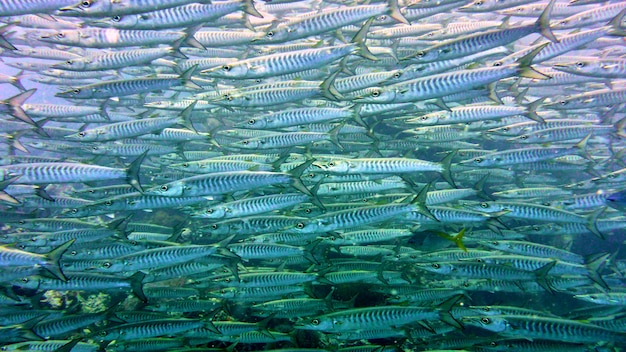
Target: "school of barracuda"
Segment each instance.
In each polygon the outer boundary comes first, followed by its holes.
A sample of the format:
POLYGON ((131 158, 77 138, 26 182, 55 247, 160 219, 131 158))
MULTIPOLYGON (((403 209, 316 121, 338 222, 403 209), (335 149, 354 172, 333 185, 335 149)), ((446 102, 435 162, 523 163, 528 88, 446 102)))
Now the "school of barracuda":
POLYGON ((423 351, 626 351, 626 254, 623 247, 626 219, 625 113, 626 93, 626 1, 589 0, 378 0, 1 0, 0 7, 2 150, 0 161, 0 349, 4 351, 423 351))

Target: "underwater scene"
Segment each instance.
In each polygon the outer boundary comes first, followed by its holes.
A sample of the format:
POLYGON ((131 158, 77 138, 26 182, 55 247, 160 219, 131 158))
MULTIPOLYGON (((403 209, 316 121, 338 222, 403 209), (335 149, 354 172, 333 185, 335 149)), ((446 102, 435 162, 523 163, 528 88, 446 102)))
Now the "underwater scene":
POLYGON ((626 0, 0 0, 0 351, 230 351, 336 352, 439 351, 520 351, 613 352, 626 350, 626 109, 626 0))

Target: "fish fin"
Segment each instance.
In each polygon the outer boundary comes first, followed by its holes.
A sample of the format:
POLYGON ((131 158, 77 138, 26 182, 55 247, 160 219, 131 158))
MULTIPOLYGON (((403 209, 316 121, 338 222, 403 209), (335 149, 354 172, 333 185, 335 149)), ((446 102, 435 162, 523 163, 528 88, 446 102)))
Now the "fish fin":
POLYGON ((196 70, 198 66, 197 64, 191 67, 182 73, 180 76, 181 83, 186 87, 192 89, 202 90, 203 88, 191 80, 193 74, 196 70))
POLYGON ((331 129, 328 133, 330 142, 332 143, 343 151, 345 149, 344 148, 339 141, 338 138, 339 131, 342 129, 346 122, 342 122, 336 126, 331 129))
POLYGON ((591 214, 589 215, 588 220, 586 227, 595 235, 601 239, 606 239, 604 235, 600 232, 597 226, 597 222, 598 218, 602 215, 607 208, 606 207, 602 207, 591 214))
POLYGON ((255 8, 253 0, 243 0, 242 6, 242 10, 247 14, 258 18, 264 18, 264 16, 255 8))
POLYGON ((200 29, 204 26, 204 23, 200 23, 202 24, 197 25, 187 28, 184 32, 185 34, 183 38, 183 42, 191 47, 194 47, 201 50, 207 50, 207 48, 196 39, 194 35, 200 29))
POLYGON ((399 22, 404 24, 409 25, 411 24, 409 20, 403 15, 400 9, 398 4, 398 0, 389 0, 388 3, 389 12, 389 16, 399 22))
POLYGON ((15 24, 10 24, 0 28, 0 47, 3 48, 10 50, 18 50, 15 46, 8 41, 4 36, 4 34, 15 27, 15 24))
POLYGON ((536 276, 536 280, 539 285, 547 291, 551 293, 554 293, 555 291, 550 285, 546 278, 547 275, 550 270, 556 265, 557 261, 551 261, 551 262, 533 271, 533 272, 536 276))
POLYGON ((440 161, 440 162, 442 169, 441 174, 445 181, 449 183, 453 188, 457 188, 457 187, 452 177, 451 172, 451 163, 457 152, 456 150, 451 152, 440 161))
POLYGON ((527 105, 527 111, 526 116, 530 119, 537 122, 541 123, 545 123, 545 121, 542 117, 537 114, 537 108, 543 103, 546 98, 544 97, 539 99, 538 99, 531 103, 531 104, 527 105))
POLYGON ((610 288, 603 279, 600 273, 606 263, 607 258, 611 255, 608 253, 597 255, 592 255, 587 257, 585 266, 586 266, 588 273, 588 277, 594 282, 604 289, 606 290, 610 290, 610 288))
POLYGON ((456 295, 446 300, 438 305, 439 315, 439 319, 443 322, 460 329, 463 329, 463 325, 457 320, 454 317, 451 313, 451 311, 454 306, 464 295, 456 295))
POLYGON ((21 204, 21 202, 3 190, 9 185, 20 177, 20 175, 16 175, 0 182, 0 201, 4 201, 8 203, 15 204, 21 204))
POLYGON ((188 106, 181 112, 180 117, 180 124, 197 134, 198 132, 195 128, 192 121, 191 122, 191 117, 194 109, 197 103, 197 100, 196 100, 188 106))
POLYGON ((493 199, 489 194, 485 192, 485 184, 487 179, 489 178, 490 174, 485 174, 481 179, 476 182, 472 188, 474 190, 475 190, 478 197, 488 200, 493 200, 493 199))
POLYGON ((559 41, 554 35, 551 29, 550 24, 550 17, 556 0, 551 0, 541 14, 536 23, 540 30, 541 35, 550 40, 551 42, 558 43, 559 41))
POLYGON ((342 70, 337 70, 324 80, 320 85, 321 95, 329 99, 334 101, 343 100, 344 98, 336 89, 334 86, 334 82, 336 78, 341 71, 342 70))
POLYGON ((608 24, 612 28, 608 31, 610 35, 621 36, 626 36, 626 32, 621 26, 621 24, 626 16, 626 9, 623 9, 620 13, 611 20, 608 24))
POLYGON ((27 116, 25 112, 22 108, 21 105, 38 90, 34 88, 27 91, 23 92, 8 99, 7 102, 11 109, 10 115, 22 121, 35 126, 39 128, 38 124, 28 116, 27 116))
POLYGON ((62 256, 67 250, 77 239, 73 239, 62 244, 58 247, 47 253, 43 256, 47 259, 47 263, 48 264, 44 265, 45 269, 52 273, 56 277, 64 281, 67 281, 67 279, 60 267, 59 262, 62 256))
POLYGON ((20 70, 15 76, 11 78, 11 82, 10 83, 21 91, 26 91, 26 88, 22 85, 21 80, 22 79, 24 78, 24 70, 20 70))
POLYGON ((188 59, 188 57, 180 51, 180 47, 184 42, 184 38, 181 38, 173 43, 173 44, 169 49, 168 47, 168 52, 169 56, 170 56, 181 59, 188 59))
POLYGON ((427 193, 430 188, 432 181, 431 181, 420 190, 420 191, 414 198, 411 202, 416 207, 416 211, 421 214, 435 221, 440 222, 429 210, 426 205, 427 193))
POLYGON ((538 79, 547 79, 551 78, 551 77, 540 72, 531 67, 532 61, 537 54, 546 47, 550 43, 546 43, 536 47, 530 52, 519 59, 517 63, 518 65, 518 75, 522 77, 538 79))
POLYGON ((355 35, 352 39, 351 43, 357 44, 358 48, 357 54, 361 56, 370 60, 376 61, 380 59, 372 54, 365 44, 366 37, 371 25, 374 20, 374 17, 370 17, 364 24, 362 27, 355 35))
POLYGON ((144 293, 143 288, 143 281, 146 275, 143 272, 139 271, 138 272, 129 277, 128 280, 130 283, 132 291, 137 298, 144 302, 144 303, 148 301, 148 300, 144 293))
POLYGON ((497 103, 502 105, 503 103, 499 96, 497 94, 496 90, 497 82, 492 82, 487 86, 489 94, 488 93, 488 98, 497 103))
POLYGON ((147 155, 148 153, 148 149, 140 155, 131 163, 127 169, 126 173, 127 173, 126 179, 127 183, 131 185, 134 188, 141 193, 143 193, 143 189, 140 183, 139 175, 141 164, 147 155))

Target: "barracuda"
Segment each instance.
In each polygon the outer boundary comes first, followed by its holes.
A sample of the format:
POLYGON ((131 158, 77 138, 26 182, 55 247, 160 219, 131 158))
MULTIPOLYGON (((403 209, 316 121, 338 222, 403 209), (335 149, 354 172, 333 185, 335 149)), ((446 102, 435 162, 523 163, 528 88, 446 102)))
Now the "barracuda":
POLYGON ((517 64, 497 67, 455 71, 419 78, 380 88, 370 88, 365 90, 365 94, 352 101, 356 103, 393 103, 414 102, 427 99, 440 98, 444 96, 488 85, 502 79, 517 76, 543 79, 548 78, 529 67, 532 60, 543 48, 545 44, 519 60, 517 64))
POLYGON ((20 164, 0 166, 0 172, 5 178, 12 175, 20 177, 13 182, 19 184, 41 184, 60 183, 83 182, 124 179, 132 186, 139 191, 143 191, 139 182, 139 172, 140 166, 147 153, 145 152, 131 163, 127 169, 122 169, 76 163, 40 163, 20 164))
POLYGON ((569 342, 590 343, 594 343, 600 340, 607 341, 618 341, 623 344, 626 338, 623 334, 604 329, 594 325, 571 320, 541 317, 527 317, 504 315, 502 316, 476 317, 465 317, 462 322, 478 327, 502 334, 504 336, 525 336, 528 338, 534 338, 557 341, 562 341, 565 337, 569 342))

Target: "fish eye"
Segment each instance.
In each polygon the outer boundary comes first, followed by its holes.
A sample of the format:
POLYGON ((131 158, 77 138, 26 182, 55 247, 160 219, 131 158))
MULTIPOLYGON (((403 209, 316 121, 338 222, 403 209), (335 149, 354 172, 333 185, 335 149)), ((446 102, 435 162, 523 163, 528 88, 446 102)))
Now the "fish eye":
POLYGON ((562 101, 559 101, 560 105, 564 106, 565 105, 568 103, 564 100, 560 100, 562 101))
POLYGON ((493 63, 493 66, 498 67, 502 65, 502 62, 501 61, 497 61, 493 63))
POLYGON ((106 268, 110 268, 112 264, 109 262, 105 262, 104 264, 103 262, 103 267, 106 268))
POLYGON ((72 60, 68 60, 66 63, 69 65, 72 65, 73 63, 73 61, 72 60))
POLYGON ((426 54, 426 52, 424 51, 419 51, 416 55, 417 57, 421 57, 420 58, 425 56, 426 54))
POLYGON ((255 124, 256 120, 255 122, 255 119, 250 119, 248 122, 248 124, 252 125, 255 124))
POLYGON ((484 160, 481 158, 476 158, 475 157, 474 162, 479 163, 480 163, 484 160))
POLYGON ((311 322, 312 325, 319 325, 320 321, 317 319, 313 319, 311 322))
POLYGON ((477 1, 476 2, 475 0, 474 5, 478 6, 482 6, 483 5, 483 1, 481 0, 477 1))
POLYGON ((111 200, 107 200, 106 202, 105 200, 105 205, 109 206, 112 205, 112 201, 111 200))
POLYGON ((112 16, 112 21, 117 22, 119 22, 121 20, 121 16, 117 15, 113 17, 112 16))
POLYGON ((374 97, 376 97, 380 96, 380 92, 379 90, 375 90, 370 94, 374 97))
POLYGON ((213 209, 208 209, 207 208, 206 213, 210 214, 213 213, 213 209))
POLYGON ((56 37, 59 38, 64 38, 64 36, 65 36, 63 32, 58 32, 60 33, 57 33, 56 37))
POLYGON ((215 230, 218 228, 218 225, 216 224, 212 224, 211 227, 214 231, 215 230))
POLYGON ((332 167, 336 165, 335 164, 334 162, 329 162, 329 164, 328 165, 332 167))
POLYGON ((500 243, 497 241, 492 241, 491 243, 494 245, 498 245, 500 243))
POLYGON ((586 65, 582 62, 576 62, 576 63, 575 65, 580 68, 584 67, 586 65))
POLYGON ((422 122, 423 121, 425 121, 429 118, 425 115, 421 117, 422 122))
POLYGON ((75 94, 78 94, 82 91, 79 89, 74 89, 72 92, 75 94))
POLYGON ((77 134, 81 137, 85 137, 86 133, 84 132, 80 132, 77 134))
POLYGON ((241 142, 243 143, 242 144, 246 145, 250 142, 246 140, 245 140, 241 142))
POLYGON ((273 37, 274 36, 274 32, 273 31, 269 31, 268 33, 267 31, 267 36, 269 37, 273 37))
POLYGON ((84 1, 81 3, 81 7, 86 8, 87 8, 91 5, 91 1, 84 1))
POLYGON ((301 222, 300 222, 296 224, 296 228, 301 229, 303 229, 305 226, 305 224, 301 222))
POLYGON ((488 204, 484 202, 479 205, 483 208, 487 208, 488 206, 488 204))
POLYGON ((438 269, 440 268, 440 265, 436 263, 434 263, 430 266, 433 268, 438 269))
POLYGON ((168 190, 168 186, 166 185, 162 185, 160 189, 163 191, 167 191, 168 190))
POLYGON ((20 280, 24 283, 28 283, 29 281, 29 279, 27 278, 23 278, 20 280))
MULTIPOLYGON (((305 213, 310 214, 312 211, 312 209, 308 208, 305 210, 305 213)), ((331 239, 333 239, 332 236, 331 239)))
POLYGON ((74 208, 70 210, 72 211, 71 212, 74 214, 78 213, 78 209, 74 208))
POLYGON ((399 72, 395 72, 397 73, 394 73, 393 77, 395 78, 399 78, 401 77, 401 73, 399 72))
POLYGON ((229 65, 225 65, 221 68, 223 68, 223 70, 228 72, 229 70, 230 72, 231 66, 229 65))
POLYGON ((520 137, 522 140, 525 140, 529 137, 527 135, 523 135, 520 137))
POLYGON ((187 163, 183 163, 182 165, 183 167, 187 167, 190 165, 187 163))
POLYGON ((483 318, 481 318, 481 323, 486 324, 490 324, 491 322, 491 320, 489 318, 485 317, 483 318))

